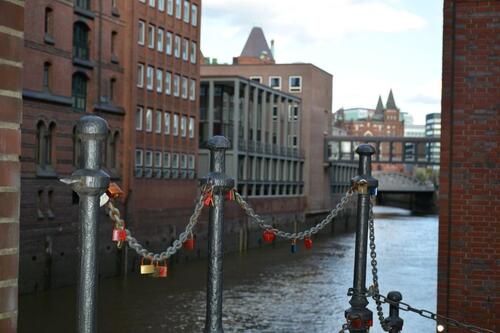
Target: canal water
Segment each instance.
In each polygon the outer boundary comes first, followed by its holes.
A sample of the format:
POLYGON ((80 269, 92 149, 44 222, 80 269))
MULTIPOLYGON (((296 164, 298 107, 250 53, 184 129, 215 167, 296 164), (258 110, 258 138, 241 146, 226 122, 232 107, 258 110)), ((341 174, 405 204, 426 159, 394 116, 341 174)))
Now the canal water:
MULTIPOLYGON (((226 255, 224 263, 224 332, 287 332, 338 332, 344 320, 344 310, 349 307, 346 291, 352 285, 354 241, 354 233, 331 237, 314 238, 314 249, 307 251, 301 246, 298 253, 291 255, 288 244, 280 244, 275 247, 267 246, 252 250, 243 255, 226 255)), ((202 332, 205 312, 206 261, 184 263, 171 268, 168 279, 157 279, 136 277, 108 279, 101 282, 99 293, 99 333, 181 332, 202 332)), ((434 312, 436 308, 437 252, 438 221, 436 216, 418 217, 409 215, 409 211, 388 207, 376 207, 376 241, 377 245, 380 287, 383 294, 394 289, 402 292, 404 301, 415 307, 427 309, 434 312)), ((74 332, 75 308, 75 288, 66 288, 43 293, 21 296, 19 308, 19 333, 65 333, 74 332)), ((435 323, 412 313, 403 312, 405 332, 435 332, 435 323)), ((372 299, 369 306, 374 313, 374 327, 370 332, 383 332, 379 325, 372 299)), ((387 316, 388 309, 386 304, 384 310, 387 316)), ((371 269, 367 278, 371 281, 371 269)))

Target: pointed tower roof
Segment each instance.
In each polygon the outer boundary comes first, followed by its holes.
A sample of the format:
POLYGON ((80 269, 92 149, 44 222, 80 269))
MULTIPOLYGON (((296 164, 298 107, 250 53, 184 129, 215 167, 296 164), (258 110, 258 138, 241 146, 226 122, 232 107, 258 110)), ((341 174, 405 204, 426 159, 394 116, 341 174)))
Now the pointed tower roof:
POLYGON ((264 56, 266 58, 270 60, 274 60, 273 55, 265 37, 263 30, 259 27, 253 27, 248 38, 240 56, 243 57, 252 57, 260 59, 264 56))
POLYGON ((377 113, 378 112, 383 112, 384 108, 384 107, 380 94, 379 97, 376 108, 377 113))
POLYGON ((397 110, 397 107, 394 98, 393 93, 391 88, 386 105, 386 108, 389 109, 397 110))

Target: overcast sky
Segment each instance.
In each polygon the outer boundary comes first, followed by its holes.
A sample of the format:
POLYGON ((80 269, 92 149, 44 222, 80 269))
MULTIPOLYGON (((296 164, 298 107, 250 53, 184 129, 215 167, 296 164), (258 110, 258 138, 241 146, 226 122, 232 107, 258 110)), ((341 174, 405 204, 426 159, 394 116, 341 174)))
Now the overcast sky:
POLYGON ((442 0, 229 0, 203 0, 201 49, 205 57, 216 57, 220 63, 232 63, 232 57, 239 55, 253 26, 262 26, 269 43, 274 38, 276 60, 280 63, 305 62, 317 65, 333 75, 333 112, 340 108, 361 107, 375 108, 379 93, 386 103, 389 88, 393 89, 396 103, 402 111, 410 112, 415 117, 415 123, 423 124, 427 113, 440 112, 441 82, 442 0))

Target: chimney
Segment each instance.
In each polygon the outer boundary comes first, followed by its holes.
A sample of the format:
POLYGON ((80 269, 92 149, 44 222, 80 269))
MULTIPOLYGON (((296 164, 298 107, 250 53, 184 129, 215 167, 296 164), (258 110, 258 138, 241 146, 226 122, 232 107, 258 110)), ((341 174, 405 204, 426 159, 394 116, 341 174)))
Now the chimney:
POLYGON ((274 40, 275 39, 271 40, 271 55, 274 60, 275 57, 275 42, 274 40))

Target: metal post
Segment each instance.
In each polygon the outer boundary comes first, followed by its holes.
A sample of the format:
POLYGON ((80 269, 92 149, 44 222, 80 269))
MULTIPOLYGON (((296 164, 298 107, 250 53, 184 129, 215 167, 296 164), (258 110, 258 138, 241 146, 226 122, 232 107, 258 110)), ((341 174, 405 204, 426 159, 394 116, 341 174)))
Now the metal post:
POLYGON ((385 323, 391 328, 389 333, 399 333, 402 331, 404 322, 402 318, 399 317, 399 306, 398 308, 399 303, 402 299, 402 293, 395 291, 388 292, 387 299, 395 303, 390 303, 390 308, 389 317, 385 319, 385 323))
POLYGON ((378 181, 371 176, 371 157, 375 152, 374 146, 366 144, 362 144, 355 150, 359 157, 359 175, 352 179, 352 183, 366 182, 364 186, 358 187, 357 219, 354 272, 353 287, 350 291, 352 297, 350 301, 351 307, 345 311, 345 316, 350 324, 349 331, 352 333, 368 333, 369 327, 373 325, 372 312, 366 308, 368 301, 366 297, 366 272, 367 250, 368 223, 370 208, 370 192, 374 190, 378 185, 378 181))
POLYGON ((74 191, 78 193, 80 199, 79 212, 80 238, 79 242, 80 260, 80 270, 78 283, 77 304, 77 333, 97 333, 97 302, 98 268, 97 256, 98 252, 98 226, 97 222, 100 196, 105 192, 109 184, 109 176, 101 169, 103 148, 108 132, 108 126, 105 120, 96 116, 84 116, 78 121, 76 131, 77 135, 81 141, 82 163, 82 168, 74 172, 69 179, 65 179, 61 181, 72 185, 74 191))
POLYGON ((209 258, 208 265, 206 319, 204 333, 223 333, 222 320, 223 265, 223 222, 225 194, 234 187, 234 180, 228 177, 225 173, 225 151, 230 148, 230 141, 226 138, 222 136, 215 136, 206 143, 211 152, 210 167, 211 172, 202 180, 202 184, 211 184, 213 191, 213 202, 214 206, 209 208, 208 249, 209 258))

